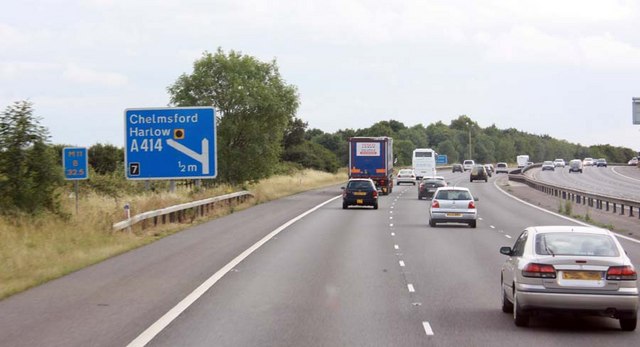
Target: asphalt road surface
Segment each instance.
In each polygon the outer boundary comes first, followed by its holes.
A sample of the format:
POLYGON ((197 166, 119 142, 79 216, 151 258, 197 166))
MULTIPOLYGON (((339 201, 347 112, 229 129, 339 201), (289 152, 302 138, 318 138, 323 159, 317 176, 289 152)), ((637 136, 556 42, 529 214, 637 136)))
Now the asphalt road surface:
POLYGON ((587 166, 583 168, 583 173, 569 173, 568 166, 563 169, 557 168, 553 171, 541 171, 538 167, 526 172, 527 175, 532 176, 537 180, 548 183, 620 198, 636 200, 640 199, 640 170, 634 166, 600 167, 587 166))
MULTIPOLYGON (((7 299, 0 301, 0 346, 124 346, 128 345, 173 346, 567 346, 637 345, 640 332, 621 332, 617 320, 597 317, 544 316, 533 319, 530 328, 516 328, 511 316, 500 311, 500 266, 506 258, 498 253, 499 246, 511 246, 524 228, 531 225, 576 225, 573 221, 540 210, 507 196, 490 181, 469 183, 467 173, 446 174, 449 183, 469 187, 478 198, 480 220, 476 229, 461 225, 440 225, 434 229, 427 225, 428 201, 417 199, 417 188, 411 185, 396 187, 391 195, 380 197, 380 209, 360 208, 341 209, 341 199, 332 200, 284 228, 279 227, 302 213, 339 195, 339 186, 305 193, 261 205, 206 223, 7 299), (260 246, 244 252, 262 239, 260 246)), ((621 238, 622 243, 635 265, 640 264, 640 243, 621 238)))

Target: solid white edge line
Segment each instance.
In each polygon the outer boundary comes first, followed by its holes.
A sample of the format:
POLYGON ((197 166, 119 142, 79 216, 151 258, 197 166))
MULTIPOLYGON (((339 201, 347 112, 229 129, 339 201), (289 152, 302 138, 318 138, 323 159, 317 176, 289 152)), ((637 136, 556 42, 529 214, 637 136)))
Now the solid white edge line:
POLYGON ((617 167, 613 167, 611 168, 614 173, 622 177, 636 181, 640 181, 640 180, 637 179, 633 177, 627 176, 623 174, 619 173, 615 170, 616 168, 617 167))
POLYGON ((411 291, 411 293, 415 292, 415 289, 412 284, 408 284, 407 286, 410 293, 411 291))
MULTIPOLYGON (((499 191, 508 196, 524 204, 550 214, 578 224, 584 226, 590 227, 594 227, 594 226, 572 218, 553 212, 532 204, 522 200, 507 192, 501 188, 497 185, 497 181, 494 181, 494 185, 499 191)), ((622 238, 640 244, 640 241, 629 237, 612 232, 616 237, 622 238)))
POLYGON ((327 204, 341 197, 341 194, 324 202, 310 209, 285 223, 264 237, 239 255, 214 274, 199 286, 191 293, 170 310, 126 346, 128 347, 141 347, 147 344, 183 312, 198 299, 227 273, 264 244, 279 233, 294 223, 327 204))
POLYGON ((433 336, 434 334, 434 333, 431 326, 429 322, 425 321, 423 323, 422 321, 423 327, 427 336, 433 336))

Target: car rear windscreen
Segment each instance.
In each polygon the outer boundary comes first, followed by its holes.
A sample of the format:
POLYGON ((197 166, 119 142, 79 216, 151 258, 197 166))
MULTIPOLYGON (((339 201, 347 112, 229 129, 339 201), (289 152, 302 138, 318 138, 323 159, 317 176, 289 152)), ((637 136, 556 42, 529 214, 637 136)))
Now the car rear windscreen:
POLYGON ((437 193, 436 199, 445 200, 470 200, 472 199, 469 193, 465 191, 446 190, 442 190, 437 193))
POLYGON ((618 250, 611 236, 605 235, 590 234, 584 233, 544 233, 536 235, 535 246, 536 253, 540 255, 555 255, 578 256, 591 256, 614 257, 620 256, 618 250))
POLYGON ((347 187, 348 189, 357 190, 371 190, 372 188, 372 186, 370 182, 364 181, 352 181, 351 183, 350 181, 347 187))

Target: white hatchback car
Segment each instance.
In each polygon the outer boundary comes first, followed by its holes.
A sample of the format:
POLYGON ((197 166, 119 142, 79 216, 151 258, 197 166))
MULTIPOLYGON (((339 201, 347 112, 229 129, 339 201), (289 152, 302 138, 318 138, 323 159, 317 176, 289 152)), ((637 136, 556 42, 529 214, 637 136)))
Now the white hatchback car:
POLYGON ((434 194, 429 212, 429 225, 434 228, 437 223, 463 223, 467 224, 471 227, 476 229, 477 211, 475 203, 479 199, 473 197, 469 189, 462 187, 439 187, 434 194))
POLYGON ((513 247, 502 247, 499 252, 509 257, 503 265, 501 272, 501 284, 502 310, 506 313, 513 313, 515 326, 527 326, 532 315, 541 312, 570 312, 575 314, 604 316, 618 319, 622 330, 631 331, 636 329, 639 299, 636 270, 615 236, 609 230, 597 228, 578 226, 536 226, 525 229, 518 238, 513 247))
POLYGON ((399 185, 402 183, 407 183, 415 185, 416 183, 416 177, 415 173, 413 169, 400 169, 398 173, 396 179, 396 184, 399 185))

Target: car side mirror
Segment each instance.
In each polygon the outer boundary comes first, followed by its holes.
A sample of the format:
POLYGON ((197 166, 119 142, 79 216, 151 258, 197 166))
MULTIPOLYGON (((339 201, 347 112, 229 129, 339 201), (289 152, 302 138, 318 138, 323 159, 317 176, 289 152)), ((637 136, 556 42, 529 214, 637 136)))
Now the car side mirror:
POLYGON ((510 256, 512 255, 512 251, 511 247, 504 246, 506 247, 500 247, 500 253, 504 255, 510 256))
POLYGON ((345 187, 341 187, 341 190, 345 190, 345 187))

